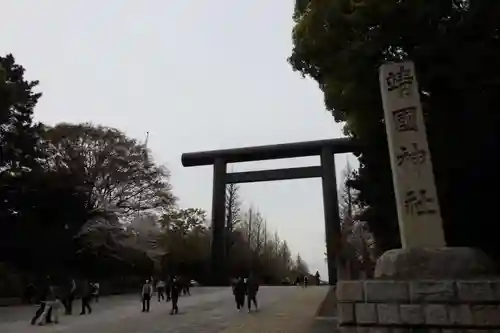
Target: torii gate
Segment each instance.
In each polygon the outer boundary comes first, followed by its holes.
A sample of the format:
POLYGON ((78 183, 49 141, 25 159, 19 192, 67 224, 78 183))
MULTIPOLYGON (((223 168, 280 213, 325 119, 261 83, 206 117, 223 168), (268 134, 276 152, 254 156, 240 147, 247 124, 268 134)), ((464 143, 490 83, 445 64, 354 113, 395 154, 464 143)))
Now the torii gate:
POLYGON ((338 202, 334 154, 355 152, 358 147, 356 142, 347 138, 334 139, 240 148, 188 153, 182 154, 181 160, 184 167, 214 165, 212 208, 212 229, 211 262, 213 285, 225 285, 225 215, 226 185, 232 183, 242 183, 322 177, 323 202, 324 208, 329 284, 335 285, 337 280, 336 254, 340 252, 340 220, 338 202), (321 166, 301 167, 231 173, 227 173, 227 163, 245 162, 278 159, 312 156, 320 155, 321 161, 321 166))

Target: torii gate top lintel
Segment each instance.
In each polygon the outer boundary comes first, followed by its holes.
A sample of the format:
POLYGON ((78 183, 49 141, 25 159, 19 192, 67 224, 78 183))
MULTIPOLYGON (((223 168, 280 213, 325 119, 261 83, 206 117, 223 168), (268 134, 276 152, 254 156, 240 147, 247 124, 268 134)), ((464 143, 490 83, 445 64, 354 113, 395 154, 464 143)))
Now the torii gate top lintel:
POLYGON ((327 248, 329 280, 330 284, 335 284, 337 280, 336 256, 340 242, 340 220, 338 208, 335 166, 334 154, 349 153, 359 151, 361 147, 357 141, 347 138, 333 139, 249 147, 188 153, 182 154, 181 160, 184 167, 212 165, 214 174, 213 181, 212 208, 212 234, 211 251, 212 271, 214 284, 223 284, 226 261, 226 235, 226 184, 237 183, 322 177, 323 203, 325 218, 325 229, 327 248), (228 173, 225 166, 229 163, 245 162, 302 157, 319 156, 321 161, 320 166, 303 167, 271 170, 228 173))
POLYGON ((187 153, 182 154, 181 160, 184 167, 209 165, 213 165, 216 159, 222 159, 226 163, 247 162, 265 160, 280 159, 313 156, 320 155, 323 148, 328 147, 333 154, 349 153, 358 150, 357 144, 354 140, 347 138, 338 138, 334 139, 320 140, 315 141, 297 142, 280 144, 239 148, 187 153))

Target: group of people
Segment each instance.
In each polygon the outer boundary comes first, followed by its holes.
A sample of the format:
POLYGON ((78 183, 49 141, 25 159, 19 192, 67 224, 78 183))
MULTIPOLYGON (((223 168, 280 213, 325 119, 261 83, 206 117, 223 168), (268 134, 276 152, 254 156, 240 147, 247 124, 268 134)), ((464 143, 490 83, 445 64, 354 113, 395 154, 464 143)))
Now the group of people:
MULTIPOLYGON (((57 285, 48 278, 40 290, 39 301, 40 305, 31 321, 31 325, 42 325, 45 323, 59 323, 59 318, 60 310, 64 308, 66 316, 72 314, 74 300, 78 297, 81 299, 81 310, 80 315, 93 313, 90 304, 92 300, 99 301, 100 286, 97 281, 82 280, 77 284, 74 279, 70 279, 68 284, 62 285, 57 285)), ((171 315, 179 313, 178 304, 178 299, 181 294, 190 295, 190 291, 191 281, 175 276, 173 276, 164 280, 160 279, 156 281, 156 286, 153 282, 153 279, 147 279, 143 285, 141 290, 142 312, 150 312, 150 302, 156 289, 158 303, 164 300, 172 302, 171 315)), ((234 295, 237 310, 240 311, 245 307, 245 297, 247 301, 248 312, 252 311, 252 304, 258 312, 257 294, 259 289, 259 284, 256 278, 251 273, 247 278, 239 277, 232 282, 232 290, 234 295)), ((296 278, 295 284, 307 287, 308 283, 308 276, 296 278)), ((316 272, 315 278, 318 286, 320 282, 319 272, 316 272)))
MULTIPOLYGON (((40 284, 37 291, 31 285, 28 295, 30 304, 36 293, 39 305, 34 316, 31 320, 31 325, 42 325, 52 323, 59 323, 60 314, 63 309, 66 315, 72 315, 73 311, 73 303, 78 297, 81 301, 81 310, 80 315, 92 314, 91 302, 95 300, 96 304, 99 301, 100 285, 98 281, 90 281, 86 279, 80 280, 78 283, 72 278, 62 283, 56 283, 49 276, 47 279, 40 284)), ((178 307, 178 299, 181 294, 190 295, 190 281, 174 276, 165 281, 161 280, 156 281, 156 290, 159 303, 163 300, 172 301, 172 307, 171 314, 177 314, 179 310, 178 307)), ((149 312, 150 308, 150 302, 154 291, 152 279, 147 279, 141 288, 142 312, 149 312)))
POLYGON ((46 323, 59 323, 60 311, 64 308, 65 315, 71 315, 73 311, 73 301, 79 296, 81 300, 81 310, 80 315, 90 314, 93 311, 90 305, 92 298, 98 303, 100 288, 100 284, 96 281, 82 280, 77 284, 75 280, 71 278, 65 283, 55 284, 49 276, 46 281, 40 286, 38 300, 40 305, 31 321, 31 325, 43 325, 46 323))
POLYGON ((305 276, 301 277, 297 276, 294 284, 298 286, 301 286, 307 288, 309 281, 308 276, 305 276))
MULTIPOLYGON (((178 299, 182 292, 185 295, 190 295, 190 282, 191 281, 174 276, 165 281, 161 279, 156 282, 156 290, 158 302, 166 299, 167 302, 172 301, 171 315, 179 313, 178 304, 178 299)), ((142 312, 150 312, 150 302, 154 292, 153 281, 148 279, 145 282, 142 287, 141 297, 142 301, 142 312)))
MULTIPOLYGON (((309 285, 309 277, 306 275, 305 275, 301 277, 299 276, 297 276, 294 284, 298 286, 300 285, 301 286, 305 288, 309 285)), ((316 271, 315 278, 316 285, 319 286, 320 284, 320 275, 319 271, 316 271)))
POLYGON ((233 283, 233 293, 235 297, 236 306, 238 311, 240 311, 244 308, 245 304, 245 297, 247 298, 247 302, 248 312, 251 313, 252 303, 258 312, 257 294, 259 289, 259 284, 256 278, 251 274, 248 278, 238 277, 233 283))

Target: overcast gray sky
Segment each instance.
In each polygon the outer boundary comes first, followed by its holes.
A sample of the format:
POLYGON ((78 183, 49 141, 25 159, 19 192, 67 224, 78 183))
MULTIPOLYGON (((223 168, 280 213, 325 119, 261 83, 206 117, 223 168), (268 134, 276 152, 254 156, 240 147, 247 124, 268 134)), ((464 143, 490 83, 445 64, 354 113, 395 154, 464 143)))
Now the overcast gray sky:
MULTIPOLYGON (((201 207, 211 212, 212 171, 210 167, 183 168, 179 159, 183 152, 321 139, 339 137, 341 128, 324 108, 323 97, 316 83, 293 72, 286 59, 291 53, 293 0, 254 0, 250 1, 202 0, 163 1, 159 0, 70 0, 3 0, 0 36, 0 50, 2 54, 13 53, 19 63, 26 67, 28 79, 39 79, 43 96, 36 110, 36 119, 51 124, 59 122, 91 122, 119 128, 131 136, 141 140, 149 130, 150 136, 149 145, 158 161, 167 165, 171 171, 174 189, 182 207, 201 207)), ((241 194, 247 206, 251 204, 258 208, 268 220, 268 225, 286 239, 294 253, 300 252, 313 272, 317 269, 327 278, 324 256, 324 224, 320 179, 312 179, 241 185, 241 194)), ((233 171, 312 165, 319 164, 319 157, 301 159, 248 163, 232 166, 233 171)), ((336 157, 338 175, 344 166, 346 155, 336 157)))

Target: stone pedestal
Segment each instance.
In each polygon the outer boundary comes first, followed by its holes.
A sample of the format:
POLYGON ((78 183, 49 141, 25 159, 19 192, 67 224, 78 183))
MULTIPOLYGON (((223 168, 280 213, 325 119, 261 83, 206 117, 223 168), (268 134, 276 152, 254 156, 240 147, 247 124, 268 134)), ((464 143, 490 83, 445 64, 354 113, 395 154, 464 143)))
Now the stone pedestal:
POLYGON ((491 261, 482 251, 466 248, 442 248, 438 249, 401 249, 388 251, 379 258, 375 273, 377 280, 340 281, 337 286, 338 318, 341 331, 348 333, 369 333, 373 331, 380 333, 407 333, 420 332, 445 333, 500 332, 500 277, 495 277, 495 270, 491 261))
POLYGON ((375 272, 375 279, 382 279, 405 280, 412 279, 474 279, 495 275, 497 271, 494 264, 485 253, 479 250, 471 248, 461 247, 445 247, 441 248, 420 248, 396 249, 385 252, 377 261, 375 272))

